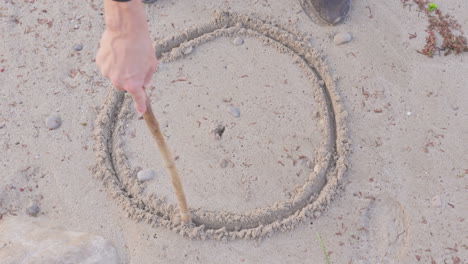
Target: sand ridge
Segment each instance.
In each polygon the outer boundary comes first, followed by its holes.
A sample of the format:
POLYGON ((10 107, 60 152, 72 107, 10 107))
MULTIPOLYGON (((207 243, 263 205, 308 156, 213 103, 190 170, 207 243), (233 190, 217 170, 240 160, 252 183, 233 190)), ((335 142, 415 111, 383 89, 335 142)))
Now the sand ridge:
POLYGON ((162 199, 153 194, 143 197, 142 189, 135 177, 135 171, 129 164, 122 148, 121 131, 126 119, 131 115, 130 98, 123 94, 112 91, 104 103, 97 120, 95 134, 97 142, 96 154, 97 160, 94 172, 106 187, 109 193, 128 212, 128 216, 139 221, 144 221, 155 226, 161 226, 171 229, 185 237, 197 239, 218 239, 261 238, 278 231, 290 230, 315 212, 325 209, 337 190, 347 167, 346 156, 349 142, 346 136, 346 113, 342 108, 333 78, 329 74, 327 67, 307 40, 297 32, 292 32, 256 17, 216 11, 213 22, 184 31, 179 35, 160 40, 156 45, 157 55, 163 63, 184 58, 184 50, 215 39, 221 36, 247 36, 254 37, 275 48, 279 52, 289 54, 293 62, 301 68, 310 82, 315 95, 320 99, 321 132, 323 140, 314 161, 315 165, 314 169, 303 186, 299 188, 291 198, 285 201, 279 201, 270 206, 238 214, 222 211, 206 211, 200 208, 191 208, 192 220, 191 225, 181 225, 178 216, 177 205, 168 204, 162 199))

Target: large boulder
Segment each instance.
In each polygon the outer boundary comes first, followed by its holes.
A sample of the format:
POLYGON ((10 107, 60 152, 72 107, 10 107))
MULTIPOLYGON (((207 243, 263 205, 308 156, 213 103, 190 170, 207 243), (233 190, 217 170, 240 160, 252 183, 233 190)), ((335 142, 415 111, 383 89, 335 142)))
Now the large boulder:
POLYGON ((87 233, 68 231, 64 231, 43 227, 37 224, 22 219, 18 217, 9 217, 8 219, 0 220, 0 259, 2 264, 13 264, 22 263, 35 264, 44 263, 53 264, 57 263, 64 264, 92 264, 96 263, 103 264, 119 263, 117 252, 110 242, 102 237, 87 233))

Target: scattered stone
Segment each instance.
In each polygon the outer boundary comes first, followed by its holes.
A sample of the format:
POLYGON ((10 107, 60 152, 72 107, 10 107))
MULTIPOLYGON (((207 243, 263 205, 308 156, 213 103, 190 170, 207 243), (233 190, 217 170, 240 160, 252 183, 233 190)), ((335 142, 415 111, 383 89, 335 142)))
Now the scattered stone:
POLYGON ((382 146, 384 142, 383 141, 381 137, 377 137, 375 141, 375 146, 377 147, 382 146))
POLYGON ((137 173, 137 177, 139 181, 143 182, 151 180, 155 178, 156 176, 156 171, 152 169, 144 169, 146 170, 142 170, 137 173))
POLYGON ((159 62, 158 60, 157 71, 159 72, 166 71, 168 68, 167 63, 159 62))
POLYGON ((79 43, 80 44, 77 44, 73 47, 75 51, 81 51, 83 48, 83 44, 79 43))
POLYGON ((172 222, 174 226, 179 226, 181 224, 181 220, 179 215, 178 215, 176 216, 172 219, 172 222))
POLYGON ((214 130, 213 131, 214 135, 215 133, 215 138, 216 140, 220 140, 221 139, 223 134, 225 130, 225 126, 222 124, 218 124, 214 130))
POLYGON ((434 196, 431 200, 431 203, 433 207, 440 208, 444 207, 443 206, 443 202, 440 195, 438 195, 434 196))
POLYGON ((243 44, 244 43, 244 39, 240 37, 236 37, 232 42, 235 46, 239 46, 243 44))
POLYGON ((321 212, 320 211, 315 211, 313 214, 315 215, 313 216, 317 218, 321 216, 321 212))
POLYGON ((6 127, 6 123, 0 123, 0 129, 4 129, 2 128, 6 127))
POLYGON ((342 33, 339 33, 334 36, 334 43, 337 45, 341 45, 350 42, 352 39, 352 37, 350 33, 346 32, 342 33))
POLYGON ((61 118, 57 116, 52 115, 48 117, 47 117, 45 121, 45 126, 51 130, 52 130, 56 129, 60 127, 62 122, 61 118))
POLYGON ((32 204, 26 208, 26 212, 29 216, 33 216, 36 217, 40 210, 39 206, 35 203, 32 204))
POLYGON ((320 118, 321 114, 320 115, 320 111, 315 111, 313 114, 314 117, 316 118, 320 118))
POLYGON ((228 112, 232 114, 231 115, 235 117, 235 118, 239 118, 240 116, 240 111, 237 107, 233 106, 228 106, 227 109, 228 112))
POLYGON ((1 263, 92 263, 115 264, 119 263, 117 252, 110 241, 100 236, 87 233, 67 231, 63 231, 44 227, 40 225, 31 223, 27 218, 23 219, 19 217, 12 217, 2 221, 0 228, 0 241, 2 241, 2 247, 0 251, 0 255, 1 263))
POLYGON ((219 161, 218 164, 218 168, 224 168, 228 167, 228 166, 230 163, 230 161, 226 159, 223 159, 219 161))
POLYGON ((307 168, 311 170, 314 168, 314 164, 313 163, 309 158, 305 156, 303 156, 299 157, 299 158, 301 166, 307 168))
POLYGON ((194 47, 190 46, 184 50, 183 51, 184 56, 185 55, 189 55, 191 52, 192 54, 193 48, 194 47))

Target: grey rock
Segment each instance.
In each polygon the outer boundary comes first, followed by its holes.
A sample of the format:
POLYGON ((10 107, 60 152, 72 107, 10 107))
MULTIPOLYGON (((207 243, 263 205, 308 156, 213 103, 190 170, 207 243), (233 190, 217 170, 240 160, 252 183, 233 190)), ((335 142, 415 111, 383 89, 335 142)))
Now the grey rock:
POLYGON ((219 161, 217 166, 220 168, 225 168, 229 166, 230 162, 230 161, 226 159, 223 159, 219 161))
POLYGON ((321 212, 320 211, 316 211, 312 214, 315 215, 313 216, 317 218, 321 216, 321 212))
POLYGON ((45 121, 45 126, 51 130, 53 130, 59 128, 62 122, 61 118, 57 116, 52 115, 48 117, 47 117, 45 121))
POLYGON ((139 181, 143 182, 151 180, 155 178, 156 176, 156 171, 152 169, 144 169, 146 170, 142 170, 137 173, 137 177, 139 181))
POLYGON ((221 139, 223 134, 225 131, 225 126, 222 124, 218 124, 214 130, 213 131, 216 140, 220 140, 221 139))
POLYGON ((167 63, 159 62, 158 60, 157 71, 160 72, 167 71, 169 67, 168 67, 167 63))
POLYGON ((73 47, 75 51, 81 51, 83 48, 83 44, 79 43, 80 44, 77 44, 73 47))
POLYGON ((307 168, 311 170, 314 168, 314 165, 312 161, 308 158, 304 156, 305 157, 301 157, 300 160, 299 160, 302 167, 307 168))
POLYGON ((236 37, 232 42, 235 46, 239 46, 243 44, 244 43, 244 39, 240 37, 236 37))
POLYGON ((431 200, 431 203, 433 207, 440 208, 441 208, 445 205, 444 204, 440 195, 438 195, 434 196, 431 200))
POLYGON ((0 250, 0 258, 2 264, 24 263, 33 264, 47 263, 52 264, 57 264, 61 263, 68 264, 76 263, 87 264, 110 264, 119 263, 117 252, 109 240, 99 236, 87 233, 57 230, 48 228, 17 217, 11 217, 2 221, 0 225, 0 241, 2 241, 2 246, 0 250))
POLYGON ((183 54, 185 55, 189 55, 191 52, 192 54, 193 48, 194 47, 191 46, 187 47, 187 48, 183 50, 183 54))
POLYGON ((351 41, 352 39, 352 37, 350 33, 349 32, 345 32, 343 33, 339 33, 334 36, 334 43, 337 45, 341 45, 351 41))
POLYGON ((26 208, 26 213, 30 216, 37 216, 37 214, 38 214, 40 210, 39 206, 35 203, 32 204, 26 208))
POLYGON ((231 115, 237 118, 241 117, 240 116, 240 109, 236 108, 238 107, 232 106, 228 106, 227 109, 228 112, 232 114, 231 115))

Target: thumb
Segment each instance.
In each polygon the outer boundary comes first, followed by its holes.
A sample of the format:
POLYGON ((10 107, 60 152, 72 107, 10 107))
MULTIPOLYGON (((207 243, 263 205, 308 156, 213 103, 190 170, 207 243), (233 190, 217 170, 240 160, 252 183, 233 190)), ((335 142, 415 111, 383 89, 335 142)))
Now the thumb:
POLYGON ((140 114, 144 114, 146 112, 147 108, 147 98, 146 93, 143 87, 138 88, 140 89, 135 89, 130 93, 132 97, 135 104, 136 111, 140 114))

